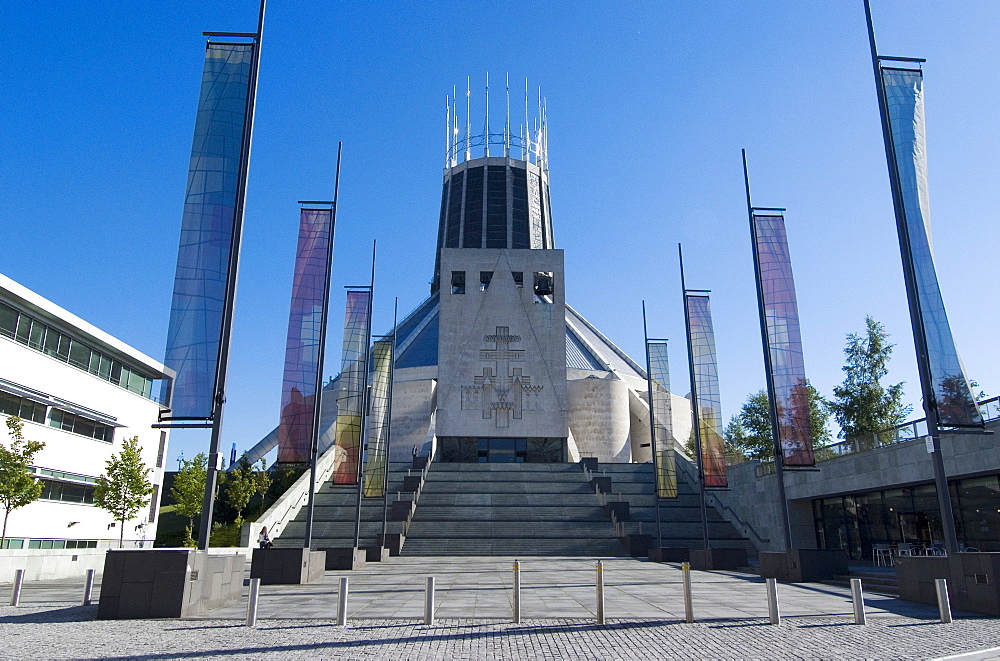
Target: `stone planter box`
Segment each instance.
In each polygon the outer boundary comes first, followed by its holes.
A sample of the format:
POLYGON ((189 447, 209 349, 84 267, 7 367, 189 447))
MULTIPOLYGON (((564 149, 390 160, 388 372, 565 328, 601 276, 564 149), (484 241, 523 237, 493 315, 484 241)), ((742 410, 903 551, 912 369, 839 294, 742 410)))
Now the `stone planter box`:
POLYGON ((701 570, 732 570, 747 566, 747 553, 745 549, 699 549, 690 551, 690 563, 692 569, 701 570))
POLYGON ((384 536, 380 535, 379 534, 378 539, 382 546, 388 549, 390 556, 394 557, 399 555, 405 539, 405 535, 398 533, 389 533, 384 536))
POLYGON ((389 519, 393 521, 404 521, 408 520, 413 511, 413 501, 395 501, 390 504, 389 519))
POLYGON ((400 491, 406 493, 414 493, 419 491, 421 486, 421 476, 405 476, 400 491))
POLYGON ((604 513, 610 520, 613 513, 617 521, 630 521, 630 505, 628 501, 616 501, 612 502, 608 501, 603 507, 604 513))
POLYGON ((628 534, 622 539, 631 557, 647 557, 653 544, 653 536, 648 534, 628 534))
POLYGON ((962 610, 1000 617, 1000 553, 960 553, 945 557, 901 557, 896 559, 897 580, 901 599, 930 604, 937 604, 934 578, 944 578, 948 580, 948 589, 951 606, 954 610, 962 610))
POLYGON ((271 548, 269 549, 253 549, 250 578, 261 578, 261 585, 306 584, 321 578, 324 570, 325 553, 303 548, 271 548))
POLYGON ((380 562, 388 560, 390 556, 390 551, 388 548, 381 546, 369 546, 364 548, 366 554, 365 558, 366 562, 380 562))
POLYGON ((785 552, 759 552, 761 576, 787 582, 817 582, 849 573, 847 552, 840 550, 800 549, 790 549, 785 552))
POLYGON ((363 568, 366 564, 367 552, 365 548, 345 547, 340 548, 331 548, 321 549, 325 554, 325 569, 330 570, 355 570, 363 568))
POLYGON ((599 461, 597 457, 583 457, 580 461, 581 466, 592 472, 598 470, 599 465, 599 461))
POLYGON ((136 619, 189 617, 239 602, 243 589, 243 577, 246 559, 242 553, 221 555, 190 549, 157 550, 153 549, 113 550, 106 553, 97 619, 136 619))
POLYGON ((412 468, 416 470, 422 470, 427 466, 429 457, 424 456, 414 457, 412 460, 412 468))
POLYGON ((648 557, 650 561, 659 562, 688 562, 690 559, 690 552, 688 548, 684 547, 661 547, 659 548, 650 548, 648 552, 648 557))
POLYGON ((612 489, 612 478, 608 477, 593 477, 590 482, 591 487, 596 487, 602 494, 610 493, 612 489))

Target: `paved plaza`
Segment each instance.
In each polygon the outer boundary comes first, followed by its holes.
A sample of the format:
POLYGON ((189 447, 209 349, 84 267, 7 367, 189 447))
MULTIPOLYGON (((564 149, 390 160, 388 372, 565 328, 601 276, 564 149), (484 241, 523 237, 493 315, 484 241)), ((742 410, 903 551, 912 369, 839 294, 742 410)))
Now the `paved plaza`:
MULTIPOLYGON (((607 625, 596 625, 595 560, 577 558, 522 558, 522 624, 511 624, 512 558, 395 558, 355 572, 327 572, 322 581, 306 586, 262 586, 257 628, 244 627, 245 603, 189 620, 95 621, 96 606, 81 607, 82 580, 26 584, 19 607, 0 606, 0 658, 177 658, 181 657, 260 658, 264 655, 309 658, 468 659, 495 658, 937 658, 1000 647, 999 622, 958 612, 952 625, 938 624, 936 608, 874 594, 865 595, 869 625, 854 626, 849 590, 818 584, 779 584, 782 624, 768 625, 764 581, 757 576, 735 572, 691 572, 695 624, 684 624, 680 566, 620 558, 604 558, 607 625), (340 576, 350 577, 349 626, 334 627, 340 576), (428 574, 436 578, 436 625, 423 625, 424 585, 428 574)), ((0 587, 4 604, 9 600, 10 584, 0 587)), ((974 658, 1000 658, 998 649, 974 658)))

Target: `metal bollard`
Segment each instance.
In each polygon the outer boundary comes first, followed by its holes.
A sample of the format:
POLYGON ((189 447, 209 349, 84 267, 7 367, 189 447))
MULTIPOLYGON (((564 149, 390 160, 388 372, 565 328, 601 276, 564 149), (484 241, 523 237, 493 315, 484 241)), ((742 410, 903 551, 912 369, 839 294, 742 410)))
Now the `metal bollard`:
POLYGON ((338 596, 338 603, 337 618, 336 622, 337 626, 346 626, 347 622, 348 599, 349 591, 349 584, 348 577, 340 577, 340 586, 338 596))
POLYGON ((947 579, 939 578, 935 580, 935 583, 941 623, 952 623, 952 616, 949 597, 947 587, 947 579))
POLYGON ((513 564, 513 609, 512 618, 514 624, 521 624, 521 612, 520 591, 521 587, 520 566, 519 560, 515 560, 513 564))
POLYGON ((604 581, 604 569, 602 561, 599 560, 596 565, 596 577, 597 599, 597 623, 602 625, 606 623, 605 616, 604 581))
POLYGON ((685 623, 694 623, 690 571, 690 562, 683 562, 681 566, 682 574, 683 595, 685 614, 685 623))
POLYGON ((17 569, 15 572, 15 579, 13 591, 10 604, 12 606, 18 606, 20 598, 24 575, 24 569, 17 569))
POLYGON ((424 624, 430 626, 434 624, 434 576, 428 576, 426 580, 425 601, 424 624))
POLYGON ((854 614, 854 618, 855 624, 862 625, 866 625, 866 617, 861 579, 853 578, 850 581, 852 595, 854 614))
POLYGON ((86 569, 86 576, 82 606, 90 606, 92 603, 92 598, 95 575, 95 569, 86 569))
POLYGON ((259 595, 259 590, 261 582, 261 578, 251 578, 247 609, 246 622, 246 627, 254 627, 256 624, 259 595))
POLYGON ((769 617, 770 624, 775 625, 780 624, 780 616, 777 595, 776 578, 766 578, 767 601, 768 605, 769 617))

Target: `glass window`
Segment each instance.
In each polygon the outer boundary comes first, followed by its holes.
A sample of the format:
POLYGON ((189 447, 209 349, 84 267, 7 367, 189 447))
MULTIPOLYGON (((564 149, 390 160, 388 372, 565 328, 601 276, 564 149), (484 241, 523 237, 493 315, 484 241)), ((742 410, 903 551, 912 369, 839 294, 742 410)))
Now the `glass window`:
POLYGON ((55 329, 49 328, 45 338, 44 351, 47 355, 54 356, 58 354, 58 351, 61 334, 57 331, 55 329))
POLYGON ((493 274, 493 272, 482 271, 480 274, 480 291, 486 291, 489 287, 493 274))
POLYGON ((45 337, 46 326, 36 321, 33 323, 30 331, 28 343, 30 347, 37 349, 42 349, 45 337))
POLYGON ((482 248, 483 216, 483 189, 484 167, 476 167, 468 170, 465 200, 464 223, 462 243, 463 248, 482 248))
POLYGON ((486 248, 508 248, 507 201, 506 166, 489 166, 487 188, 487 211, 486 248))
POLYGON ((464 183, 465 171, 460 171, 454 175, 451 181, 447 224, 445 234, 445 247, 454 248, 459 248, 460 225, 464 190, 464 183))
POLYGON ((511 272, 514 282, 516 287, 521 288, 523 287, 523 272, 511 272))
POLYGON ((32 322, 31 318, 25 315, 20 315, 19 317, 16 335, 16 340, 24 344, 27 344, 29 339, 31 323, 32 322))
POLYGON ((107 356, 101 355, 98 375, 105 379, 109 381, 110 377, 111 361, 107 356))
POLYGON ((69 362, 75 366, 85 370, 89 368, 92 350, 87 346, 75 340, 71 342, 69 357, 69 362))
POLYGON ((120 384, 122 371, 122 367, 121 363, 117 361, 113 361, 111 366, 110 377, 111 382, 115 384, 120 384))
POLYGON ((452 271, 451 278, 451 282, 452 294, 465 294, 465 271, 452 271))
POLYGON ((9 337, 15 337, 18 319, 18 311, 2 303, 0 303, 0 333, 9 337))

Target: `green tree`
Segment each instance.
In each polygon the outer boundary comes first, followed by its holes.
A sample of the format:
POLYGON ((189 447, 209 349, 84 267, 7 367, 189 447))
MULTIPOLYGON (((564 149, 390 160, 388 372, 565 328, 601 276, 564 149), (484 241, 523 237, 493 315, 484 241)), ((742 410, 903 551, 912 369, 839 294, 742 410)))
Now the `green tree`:
MULTIPOLYGON (((740 452, 751 459, 762 461, 774 461, 773 437, 771 431, 770 411, 767 391, 763 389, 749 395, 740 412, 732 417, 724 432, 728 452, 740 452)), ((815 450, 828 444, 832 437, 826 426, 830 416, 828 403, 811 384, 806 384, 812 445, 815 450)))
POLYGON ((123 545, 124 527, 125 522, 135 517, 138 512, 151 502, 148 496, 154 491, 148 477, 152 470, 145 465, 141 458, 141 451, 137 436, 124 441, 121 452, 112 456, 106 463, 106 472, 98 477, 93 500, 97 506, 110 512, 120 524, 120 549, 123 545))
POLYGON ((238 462, 225 474, 224 479, 226 487, 225 495, 226 503, 236 511, 236 522, 241 524, 243 511, 253 496, 265 492, 271 483, 270 477, 264 473, 265 462, 262 460, 259 465, 259 471, 255 471, 245 452, 238 462))
POLYGON ((189 518, 189 523, 185 531, 184 546, 194 546, 192 534, 194 526, 194 518, 201 513, 207 476, 207 454, 200 453, 190 460, 183 460, 181 467, 175 477, 171 491, 171 496, 176 502, 174 509, 175 513, 189 518))
POLYGON ((834 399, 830 404, 835 418, 841 429, 840 438, 855 438, 884 431, 904 422, 913 407, 903 405, 903 382, 885 387, 879 381, 888 374, 887 366, 894 345, 888 342, 889 335, 881 324, 868 315, 865 320, 866 328, 864 335, 849 333, 845 349, 846 363, 842 369, 847 375, 840 386, 834 388, 834 399))
POLYGON ((45 444, 41 442, 25 440, 23 434, 23 422, 16 416, 7 417, 6 423, 11 440, 9 448, 0 443, 0 506, 5 510, 2 533, 0 533, 0 548, 4 548, 8 517, 13 510, 25 506, 38 499, 42 492, 42 484, 28 472, 35 454, 41 450, 45 444))

